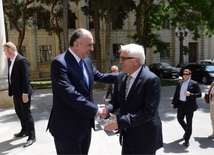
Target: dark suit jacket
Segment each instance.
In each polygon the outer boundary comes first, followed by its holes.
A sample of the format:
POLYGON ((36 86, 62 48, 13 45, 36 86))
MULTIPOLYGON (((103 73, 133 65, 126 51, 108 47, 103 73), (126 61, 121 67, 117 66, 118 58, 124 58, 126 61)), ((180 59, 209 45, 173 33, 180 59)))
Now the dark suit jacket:
POLYGON ((119 128, 119 132, 123 135, 125 131, 131 147, 135 152, 133 153, 141 153, 147 154, 155 151, 163 146, 162 133, 162 124, 158 113, 158 109, 160 101, 160 81, 158 77, 154 74, 148 70, 142 67, 131 88, 126 101, 125 100, 125 91, 126 79, 127 75, 123 72, 119 73, 115 85, 114 90, 114 94, 113 98, 108 106, 109 110, 113 112, 120 108, 120 114, 117 115, 117 119, 119 128))
MULTIPOLYGON (((188 91, 190 92, 190 96, 187 96, 186 99, 187 103, 187 107, 192 111, 196 111, 198 107, 196 99, 197 98, 201 97, 201 90, 197 82, 191 79, 190 79, 187 90, 188 91)), ((174 103, 174 108, 175 108, 179 107, 179 103, 180 91, 183 81, 184 80, 180 80, 177 85, 174 95, 172 102, 173 105, 174 103)))
POLYGON ((113 84, 109 84, 108 89, 105 96, 107 99, 110 94, 111 94, 111 99, 113 95, 113 84))
MULTIPOLYGON (((15 59, 11 74, 11 85, 9 81, 9 96, 13 96, 12 95, 17 98, 22 98, 22 94, 24 93, 29 95, 30 97, 34 91, 31 85, 30 84, 30 75, 29 62, 24 57, 19 54, 18 54, 15 59)), ((8 75, 8 82, 9 80, 9 73, 8 75)))
POLYGON ((83 137, 87 134, 89 129, 94 128, 94 118, 96 115, 98 108, 93 102, 93 93, 92 95, 93 85, 94 81, 98 82, 113 83, 116 78, 116 74, 101 74, 92 64, 89 58, 84 59, 85 67, 89 76, 90 87, 88 87, 83 77, 83 74, 80 67, 78 63, 72 54, 68 50, 58 56, 52 61, 51 68, 51 74, 53 97, 53 105, 49 121, 48 127, 52 135, 56 138, 64 140, 70 140, 77 137, 83 137))

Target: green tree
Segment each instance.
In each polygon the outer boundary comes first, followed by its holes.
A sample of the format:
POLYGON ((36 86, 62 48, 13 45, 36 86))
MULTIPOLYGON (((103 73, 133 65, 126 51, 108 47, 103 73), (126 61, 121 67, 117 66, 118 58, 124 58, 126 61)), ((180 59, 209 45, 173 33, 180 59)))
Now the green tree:
MULTIPOLYGON (((69 3, 67 2, 74 2, 77 4, 79 0, 40 0, 41 4, 50 5, 51 7, 51 9, 50 10, 46 10, 50 12, 51 17, 50 22, 51 20, 51 25, 45 29, 49 32, 54 33, 57 35, 59 43, 59 50, 61 54, 67 47, 68 45, 68 25, 67 20, 68 22, 68 15, 71 15, 72 13, 72 12, 69 8, 69 3), (62 43, 64 40, 64 47, 62 50, 62 43), (63 33, 63 38, 61 35, 62 31, 63 33)), ((76 19, 76 15, 75 17, 71 16, 72 20, 76 19)))
POLYGON ((133 41, 141 45, 145 48, 145 53, 147 48, 155 47, 154 53, 156 53, 164 50, 169 48, 167 44, 162 41, 159 34, 155 33, 157 31, 161 29, 162 27, 163 21, 169 17, 166 13, 166 8, 164 7, 164 3, 162 0, 158 1, 150 0, 140 0, 136 2, 135 3, 134 11, 135 13, 135 22, 134 24, 136 28, 136 33, 132 35, 128 36, 133 39, 133 41))
MULTIPOLYGON (((176 28, 181 29, 188 29, 189 33, 193 34, 192 40, 196 40, 200 38, 202 34, 205 34, 210 37, 213 35, 214 25, 214 4, 213 0, 202 0, 204 1, 198 0, 193 0, 195 1, 189 0, 168 0, 168 4, 165 5, 167 6, 168 10, 171 15, 170 17, 171 25, 176 28)), ((180 67, 183 63, 183 54, 188 53, 190 52, 188 51, 186 46, 181 45, 180 48, 181 48, 180 53, 180 61, 178 65, 180 67)), ((182 42, 182 38, 185 33, 181 31, 180 35, 180 42, 182 42)))
MULTIPOLYGON (((105 20, 105 49, 106 67, 106 71, 109 71, 110 65, 111 67, 110 48, 110 44, 111 26, 112 22, 114 22, 117 28, 118 25, 124 25, 123 20, 129 16, 127 15, 131 9, 133 4, 134 4, 132 0, 116 0, 118 1, 112 0, 84 0, 89 4, 86 6, 82 7, 83 12, 88 16, 92 16, 94 25, 95 33, 95 38, 96 42, 95 47, 96 51, 101 51, 100 40, 100 36, 99 32, 100 26, 99 24, 100 20, 105 20)), ((96 52, 97 68, 101 70, 101 56, 100 52, 96 52)))
MULTIPOLYGON (((136 33, 131 36, 134 41, 142 45, 146 48, 154 47, 154 53, 159 52, 169 48, 166 43, 163 42, 158 34, 154 33, 162 28, 163 21, 167 19, 169 20, 171 25, 174 29, 177 28, 181 30, 184 29, 188 29, 190 33, 194 35, 192 39, 197 40, 201 35, 202 30, 207 36, 212 36, 214 32, 214 4, 213 0, 202 0, 204 1, 198 0, 162 0, 158 1, 152 0, 139 0, 135 2, 136 6, 134 9, 135 10, 136 18, 135 27, 136 25, 136 33)), ((179 65, 183 64, 183 54, 187 54, 189 51, 187 47, 183 46, 180 52, 180 60, 179 65)), ((182 32, 182 35, 185 35, 185 32, 182 32)))
POLYGON ((7 16, 9 20, 13 25, 18 32, 19 36, 18 37, 18 42, 17 49, 20 54, 23 55, 22 51, 21 50, 22 45, 25 35, 25 31, 26 25, 33 26, 35 22, 36 18, 36 12, 38 8, 36 7, 28 7, 36 1, 34 0, 3 0, 3 4, 4 14, 7 16))

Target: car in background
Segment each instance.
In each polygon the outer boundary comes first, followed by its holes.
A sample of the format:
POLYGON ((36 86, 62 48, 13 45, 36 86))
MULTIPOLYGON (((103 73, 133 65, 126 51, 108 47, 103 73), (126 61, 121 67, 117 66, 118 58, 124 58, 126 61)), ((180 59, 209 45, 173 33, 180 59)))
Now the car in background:
POLYGON ((198 64, 214 64, 214 60, 212 59, 207 59, 205 60, 199 60, 195 63, 198 64))
POLYGON ((148 66, 150 70, 151 71, 161 78, 174 78, 172 77, 178 78, 179 76, 180 69, 174 67, 169 64, 164 62, 159 62, 161 63, 155 63, 151 64, 148 66))
POLYGON ((201 82, 205 84, 210 84, 213 80, 214 82, 214 64, 203 64, 191 63, 181 68, 180 73, 181 77, 183 73, 184 68, 185 69, 187 69, 191 70, 192 73, 191 78, 192 79, 198 82, 201 82))

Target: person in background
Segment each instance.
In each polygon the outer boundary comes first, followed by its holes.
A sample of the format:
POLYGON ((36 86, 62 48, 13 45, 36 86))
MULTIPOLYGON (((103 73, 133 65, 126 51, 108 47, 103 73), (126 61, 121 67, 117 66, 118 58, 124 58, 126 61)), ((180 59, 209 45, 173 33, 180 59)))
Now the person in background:
POLYGON ((92 34, 88 30, 81 28, 77 28, 72 34, 70 40, 70 47, 64 52, 58 56, 52 61, 51 66, 51 75, 53 98, 53 104, 47 128, 50 132, 54 138, 54 141, 57 154, 88 154, 89 149, 91 140, 91 128, 95 128, 94 118, 98 116, 102 118, 106 117, 107 111, 105 107, 95 105, 93 99, 93 87, 94 81, 99 82, 110 84, 110 83, 114 83, 117 75, 115 74, 101 74, 93 65, 91 61, 88 57, 88 54, 94 49, 93 46, 94 42, 92 34))
POLYGON ((150 70, 148 66, 145 64, 143 65, 145 69, 150 70))
POLYGON ((123 72, 120 72, 115 83, 113 97, 107 106, 110 113, 110 117, 113 119, 109 123, 105 124, 104 129, 108 131, 118 130, 120 134, 120 142, 122 146, 122 154, 147 154, 152 155, 156 154, 156 150, 157 150, 163 146, 162 131, 162 124, 159 116, 158 109, 160 101, 160 95, 161 91, 160 80, 157 76, 148 70, 144 68, 145 58, 144 48, 142 46, 135 44, 128 44, 121 47, 120 52, 120 63, 122 67, 123 72), (117 114, 113 114, 113 113, 120 108, 120 112, 117 114))
POLYGON ((210 86, 208 91, 209 93, 210 108, 210 114, 211 122, 212 130, 212 134, 208 136, 208 138, 213 139, 214 139, 214 82, 212 82, 210 86))
POLYGON ((7 43, 3 45, 4 51, 6 56, 10 59, 10 63, 8 76, 8 80, 9 88, 8 90, 9 96, 13 96, 13 100, 15 109, 15 111, 21 123, 21 131, 18 133, 14 134, 14 137, 19 137, 28 136, 27 142, 24 145, 24 147, 27 147, 33 144, 36 140, 35 132, 34 121, 31 111, 31 95, 33 94, 34 90, 31 85, 30 82, 30 73, 29 62, 21 55, 17 52, 17 49, 13 42, 7 42, 7 43))
MULTIPOLYGON (((109 84, 106 94, 103 98, 104 103, 110 94, 111 94, 111 99, 112 97, 114 88, 114 84, 109 84)), ((114 65, 111 67, 111 72, 115 74, 118 74, 119 70, 118 66, 114 65)))
POLYGON ((184 133, 183 137, 185 141, 183 145, 187 147, 191 144, 189 144, 189 140, 191 136, 192 132, 192 121, 194 113, 194 111, 196 111, 198 107, 196 99, 201 97, 201 90, 197 82, 193 81, 191 78, 191 71, 188 69, 184 69, 183 72, 183 79, 178 82, 174 95, 171 105, 171 107, 172 109, 177 108, 177 119, 179 123, 183 129, 185 133, 184 133), (184 119, 186 116, 186 121, 184 121, 184 119))

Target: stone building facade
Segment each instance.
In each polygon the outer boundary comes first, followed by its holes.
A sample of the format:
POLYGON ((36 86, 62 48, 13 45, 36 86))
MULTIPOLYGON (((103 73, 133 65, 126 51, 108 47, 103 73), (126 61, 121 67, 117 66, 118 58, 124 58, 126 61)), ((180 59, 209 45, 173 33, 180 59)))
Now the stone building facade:
MULTIPOLYGON (((30 64, 31 74, 32 79, 50 78, 50 68, 51 60, 55 57, 60 54, 58 39, 55 33, 50 34, 44 30, 46 29, 38 28, 33 29, 27 26, 24 42, 22 46, 22 51, 25 57, 29 60, 30 64)), ((147 65, 148 65, 154 62, 167 62, 175 67, 179 62, 179 53, 180 47, 179 40, 175 34, 175 28, 169 25, 169 26, 157 32, 159 33, 163 41, 167 42, 170 46, 170 50, 166 51, 161 54, 160 53, 154 54, 153 49, 147 49, 146 57, 146 61, 147 65)), ((188 47, 194 52, 189 55, 184 55, 184 63, 193 62, 202 59, 214 59, 214 53, 212 52, 214 49, 214 38, 209 38, 203 35, 198 41, 191 40, 191 34, 189 33, 184 39, 183 44, 188 47)), ((113 30, 111 31, 110 46, 110 65, 115 64, 119 66, 119 56, 117 52, 119 45, 123 44, 127 44, 133 42, 127 36, 134 33, 135 31, 134 27, 133 14, 130 14, 128 18, 124 22, 125 24, 122 29, 117 31, 113 30)), ((84 0, 83 0, 77 5, 73 3, 71 5, 73 11, 77 17, 74 27, 68 30, 68 36, 70 39, 70 36, 76 27, 77 28, 82 27, 90 30, 94 35, 94 29, 90 29, 90 21, 87 16, 84 15, 81 10, 81 6, 84 4, 84 0)), ((101 72, 105 72, 107 62, 105 52, 105 21, 100 21, 100 25, 101 51, 101 59, 102 63, 101 72)), ((7 19, 8 38, 10 42, 11 41, 17 44, 18 40, 18 34, 16 30, 12 28, 12 27, 7 19)), ((90 56, 96 67, 96 60, 93 59, 93 51, 90 56)))

